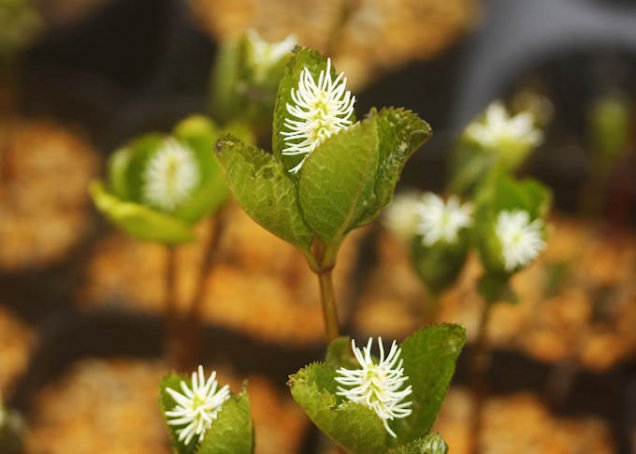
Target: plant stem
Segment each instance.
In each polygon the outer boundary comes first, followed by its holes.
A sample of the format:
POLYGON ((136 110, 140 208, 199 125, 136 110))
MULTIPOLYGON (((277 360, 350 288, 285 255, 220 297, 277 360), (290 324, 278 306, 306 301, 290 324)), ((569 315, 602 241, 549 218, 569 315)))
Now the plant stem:
POLYGON ((335 295, 332 276, 332 268, 317 272, 319 280, 321 299, 323 311, 323 314, 328 341, 330 342, 339 336, 339 324, 336 306, 335 295))
POLYGON ((176 250, 175 246, 167 246, 167 253, 166 257, 164 297, 165 298, 164 307, 164 315, 165 319, 164 332, 164 351, 169 363, 175 367, 178 365, 178 357, 179 325, 180 326, 177 308, 177 287, 176 264, 176 250))
POLYGON ((492 304, 484 301, 484 306, 481 313, 477 333, 473 347, 471 361, 471 388, 473 400, 469 437, 469 454, 476 454, 480 451, 479 446, 483 415, 483 406, 487 389, 487 374, 490 364, 490 353, 487 341, 487 326, 490 314, 492 304))
POLYGON ((434 324, 437 320, 439 312, 441 301, 440 294, 437 292, 429 291, 427 300, 425 302, 423 310, 422 323, 425 327, 430 324, 434 324))
POLYGON ((182 339, 180 355, 180 366, 181 370, 192 370, 196 365, 196 361, 200 354, 201 346, 201 332, 202 328, 201 317, 201 309, 205 300, 206 280, 212 269, 215 262, 215 258, 225 224, 225 210, 221 209, 216 218, 211 224, 210 233, 197 279, 196 287, 194 292, 186 319, 183 326, 182 339))

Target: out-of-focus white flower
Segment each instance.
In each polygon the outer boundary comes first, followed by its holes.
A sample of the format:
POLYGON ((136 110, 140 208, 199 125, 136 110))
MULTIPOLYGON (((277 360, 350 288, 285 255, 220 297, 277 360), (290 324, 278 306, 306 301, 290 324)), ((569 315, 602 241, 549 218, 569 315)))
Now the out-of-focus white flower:
POLYGON ((389 421, 406 417, 410 415, 412 402, 404 400, 412 393, 412 385, 404 386, 408 380, 408 376, 404 375, 403 362, 400 358, 401 350, 394 341, 388 354, 385 358, 382 340, 378 338, 380 357, 377 363, 372 360, 371 351, 373 338, 369 338, 367 345, 361 350, 357 348, 354 340, 352 340, 353 353, 361 368, 357 369, 347 369, 343 367, 337 369, 336 382, 343 386, 338 387, 337 395, 342 396, 351 401, 365 406, 373 410, 383 422, 384 427, 393 437, 397 436, 388 425, 389 421))
POLYGON ((543 136, 541 131, 535 127, 533 115, 525 111, 514 116, 510 116, 503 104, 499 101, 494 101, 487 109, 482 119, 472 122, 467 128, 465 132, 467 136, 487 149, 498 149, 499 147, 511 144, 516 144, 528 147, 534 147, 541 143, 543 136))
POLYGON ((197 163, 193 151, 171 138, 166 140, 161 149, 150 158, 143 175, 144 182, 142 196, 146 203, 158 208, 169 211, 174 209, 190 195, 199 182, 200 177, 197 163))
POLYGON ((247 40, 247 58, 257 80, 262 80, 271 68, 292 52, 297 43, 296 35, 290 35, 281 41, 277 42, 269 42, 263 39, 256 30, 251 29, 246 32, 247 40))
POLYGON ((177 430, 178 440, 188 445, 195 435, 202 441, 206 432, 212 425, 223 405, 230 397, 229 385, 225 385, 219 389, 214 370, 206 382, 203 367, 199 365, 198 372, 192 372, 191 388, 186 381, 180 381, 181 393, 167 387, 166 392, 174 399, 177 404, 173 410, 164 412, 168 418, 168 424, 175 426, 186 426, 177 430))
POLYGON ((409 241, 416 231, 419 221, 419 210, 421 203, 421 194, 415 191, 410 191, 401 193, 395 196, 391 204, 385 209, 382 219, 384 225, 392 232, 404 241, 409 241))
POLYGON ((503 211, 498 214, 495 230, 497 236, 501 244, 503 258, 506 271, 512 271, 517 268, 526 266, 536 259, 540 253, 545 247, 545 243, 542 232, 543 227, 543 223, 539 218, 530 223, 530 216, 526 211, 520 210, 514 210, 512 211, 503 211))
POLYGON ((472 205, 468 203, 461 205, 459 199, 455 196, 451 196, 446 203, 442 198, 428 191, 422 196, 422 200, 419 206, 419 222, 417 226, 417 231, 422 237, 423 243, 427 246, 431 246, 440 241, 444 241, 448 243, 453 243, 457 241, 459 231, 470 226, 472 222, 471 216, 472 210, 472 205))
POLYGON ((286 146, 282 151, 283 155, 291 156, 304 155, 303 161, 289 171, 294 174, 300 170, 307 156, 321 143, 335 133, 350 126, 355 98, 346 88, 346 79, 342 72, 333 80, 331 72, 331 62, 328 58, 326 69, 320 72, 317 83, 306 67, 301 71, 298 85, 296 89, 292 88, 291 95, 293 103, 287 103, 286 108, 290 116, 284 120, 284 125, 287 130, 282 132, 286 146))

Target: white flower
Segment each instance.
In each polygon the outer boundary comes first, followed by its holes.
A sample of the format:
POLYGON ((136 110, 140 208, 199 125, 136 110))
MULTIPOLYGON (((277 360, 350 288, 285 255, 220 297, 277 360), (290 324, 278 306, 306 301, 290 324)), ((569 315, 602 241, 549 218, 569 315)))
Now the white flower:
POLYGON ((386 227, 398 237, 404 241, 409 241, 415 232, 419 221, 419 214, 420 196, 419 192, 413 191, 398 194, 394 199, 392 203, 388 206, 384 212, 382 220, 386 227))
POLYGON ((489 105, 483 117, 480 121, 474 121, 466 128, 466 135, 473 140, 486 148, 493 149, 505 144, 516 143, 530 147, 538 146, 542 140, 542 132, 534 127, 534 117, 528 112, 523 112, 511 117, 499 100, 489 105))
POLYGON ((417 227, 417 232, 421 235, 424 245, 431 246, 440 241, 444 241, 448 243, 453 243, 457 241, 459 231, 471 225, 472 221, 471 217, 472 207, 469 203, 461 205, 459 199, 455 196, 451 196, 446 203, 442 198, 428 191, 422 197, 422 201, 419 207, 419 223, 417 227))
POLYGON ((401 351, 394 340, 388 355, 385 359, 382 339, 378 338, 380 357, 378 363, 374 362, 371 356, 372 337, 362 351, 356 347, 354 339, 352 345, 353 352, 361 368, 352 370, 341 367, 337 371, 336 382, 345 387, 338 386, 337 394, 346 398, 351 401, 365 406, 373 410, 383 422, 384 426, 388 433, 395 437, 396 436, 387 423, 396 418, 403 418, 409 416, 412 411, 409 407, 413 405, 411 401, 403 401, 406 397, 412 394, 412 385, 403 388, 409 377, 404 375, 403 362, 400 358, 401 351))
POLYGON ((255 78, 259 80, 263 79, 269 70, 287 55, 291 53, 297 43, 297 39, 294 35, 290 35, 280 42, 271 43, 262 39, 256 30, 251 29, 246 32, 247 38, 247 53, 249 62, 255 73, 255 78))
POLYGON ((145 202, 158 208, 169 211, 173 209, 187 198, 199 182, 199 172, 195 156, 191 150, 180 144, 177 140, 171 138, 166 140, 161 149, 149 160, 143 175, 144 184, 142 196, 145 202))
POLYGON ((542 233, 543 223, 539 218, 530 223, 529 215, 526 211, 520 210, 513 211, 503 211, 498 214, 495 230, 497 236, 501 244, 505 267, 506 271, 512 271, 519 267, 526 266, 534 260, 545 247, 542 233))
MULTIPOLYGON (((291 93, 293 104, 287 103, 286 108, 291 117, 284 119, 284 126, 289 130, 281 132, 287 147, 282 150, 282 154, 290 156, 303 155, 307 156, 321 143, 330 136, 352 124, 350 118, 353 114, 353 107, 355 100, 350 91, 346 90, 346 79, 342 72, 333 80, 331 73, 331 62, 328 58, 326 69, 320 72, 317 83, 306 66, 301 72, 297 89, 292 88, 291 93)), ((299 164, 289 171, 293 173, 298 172, 304 163, 304 158, 299 164)))
POLYGON ((198 372, 192 372, 191 389, 185 380, 180 382, 182 393, 169 388, 165 389, 177 404, 173 410, 164 412, 168 418, 168 424, 175 426, 186 426, 177 430, 179 440, 187 446, 195 435, 199 435, 199 441, 203 440, 205 434, 212 424, 225 401, 230 398, 230 392, 228 384, 219 389, 216 379, 216 372, 213 371, 206 382, 203 367, 199 365, 198 372))

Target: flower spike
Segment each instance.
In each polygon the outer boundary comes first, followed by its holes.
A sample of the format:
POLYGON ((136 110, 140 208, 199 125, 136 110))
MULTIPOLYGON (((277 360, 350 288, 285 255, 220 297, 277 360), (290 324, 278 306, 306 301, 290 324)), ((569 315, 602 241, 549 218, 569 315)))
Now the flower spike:
POLYGON ((361 369, 347 369, 342 367, 337 370, 336 382, 344 386, 339 386, 337 394, 351 401, 370 408, 382 420, 384 427, 391 436, 396 437, 395 432, 387 425, 390 420, 403 418, 409 416, 412 411, 409 407, 413 405, 411 401, 404 401, 412 392, 412 386, 403 387, 409 378, 404 373, 403 362, 400 356, 401 350, 394 340, 386 358, 381 338, 377 338, 381 356, 378 362, 374 362, 371 353, 373 338, 369 338, 367 345, 361 350, 357 348, 354 340, 352 340, 352 349, 361 369))
POLYGON ((180 381, 181 392, 166 387, 166 391, 177 403, 173 410, 165 412, 169 425, 185 427, 177 429, 178 440, 187 446, 196 434, 201 442, 206 432, 212 425, 223 405, 230 397, 229 385, 225 385, 219 389, 214 370, 206 382, 203 367, 199 366, 198 371, 192 373, 191 388, 186 381, 180 381))
POLYGON ((451 196, 446 203, 441 197, 429 192, 422 195, 422 202, 419 208, 420 213, 417 231, 421 235, 424 245, 431 246, 440 241, 444 241, 448 243, 456 243, 459 231, 470 226, 472 222, 471 216, 472 206, 469 204, 460 205, 459 199, 455 196, 451 196))
POLYGON ((333 79, 331 73, 331 62, 328 58, 326 70, 320 71, 317 82, 306 67, 301 72, 297 88, 290 91, 293 104, 287 103, 286 108, 290 116, 284 120, 284 126, 289 130, 281 132, 287 145, 282 151, 283 155, 291 156, 304 155, 303 160, 288 172, 295 173, 299 171, 308 155, 321 143, 335 133, 350 126, 355 98, 346 88, 346 79, 343 72, 333 79))

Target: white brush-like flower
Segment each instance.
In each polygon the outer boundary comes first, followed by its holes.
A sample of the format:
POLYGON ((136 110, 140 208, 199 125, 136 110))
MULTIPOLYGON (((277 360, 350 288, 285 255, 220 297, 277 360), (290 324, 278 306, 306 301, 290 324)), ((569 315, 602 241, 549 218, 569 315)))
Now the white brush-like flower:
POLYGON ((453 243, 457 241, 459 231, 470 226, 472 222, 471 214, 472 212, 472 205, 468 203, 462 205, 456 196, 451 196, 446 203, 441 197, 428 191, 422 196, 422 200, 419 209, 419 222, 417 228, 417 232, 421 235, 424 245, 431 246, 440 241, 449 243, 453 243))
POLYGON ((174 139, 170 138, 166 140, 161 148, 148 162, 143 175, 144 182, 142 196, 145 202, 162 210, 170 211, 174 209, 189 196, 198 184, 200 176, 196 159, 192 151, 174 139))
POLYGON ((530 216, 526 211, 520 210, 504 211, 499 213, 496 223, 495 231, 501 245, 504 264, 506 271, 512 271, 516 268, 526 266, 536 259, 545 246, 542 233, 543 223, 539 218, 530 223, 530 216))
POLYGON ((305 157, 299 164, 290 170, 291 174, 298 172, 302 166, 306 157, 322 142, 335 133, 350 126, 355 98, 346 88, 346 79, 343 72, 333 79, 331 73, 331 62, 328 58, 326 69, 320 72, 317 83, 307 68, 302 69, 297 88, 290 91, 293 104, 287 103, 286 108, 291 117, 284 119, 284 125, 288 130, 282 132, 286 146, 282 151, 283 155, 291 156, 304 155, 305 157))
POLYGON ((384 427, 391 436, 397 437, 388 424, 390 420, 407 417, 413 412, 410 408, 413 402, 404 400, 412 393, 412 385, 405 386, 409 376, 404 375, 403 362, 400 356, 401 350, 394 340, 386 359, 381 338, 377 338, 381 357, 376 363, 371 356, 372 338, 370 338, 366 346, 361 350, 356 347, 354 339, 352 342, 353 353, 361 368, 357 369, 347 369, 342 367, 337 370, 336 382, 343 386, 338 387, 337 395, 342 396, 351 401, 365 406, 374 411, 383 422, 384 427))
POLYGON ((541 130, 535 128, 533 115, 528 112, 523 112, 511 117, 501 101, 497 101, 490 104, 481 120, 472 122, 466 129, 466 135, 476 142, 487 148, 491 149, 508 144, 518 144, 530 147, 538 146, 541 142, 543 137, 541 130))
POLYGON ((168 424, 175 426, 186 426, 177 430, 178 440, 188 445, 195 435, 202 441, 206 432, 212 425, 223 405, 230 397, 229 385, 225 385, 219 389, 214 370, 206 382, 203 367, 199 365, 198 372, 192 372, 191 388, 185 380, 180 383, 182 393, 167 387, 166 392, 174 399, 177 404, 173 410, 164 412, 168 418, 168 424))
POLYGON ((259 80, 263 79, 269 70, 286 56, 292 52, 297 43, 297 39, 294 35, 290 35, 283 40, 278 42, 269 42, 263 39, 256 30, 251 29, 246 32, 247 38, 247 50, 248 60, 255 74, 255 78, 259 80))

